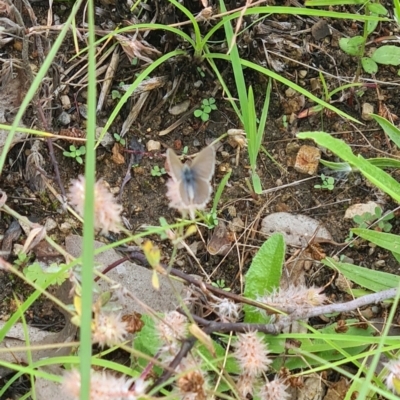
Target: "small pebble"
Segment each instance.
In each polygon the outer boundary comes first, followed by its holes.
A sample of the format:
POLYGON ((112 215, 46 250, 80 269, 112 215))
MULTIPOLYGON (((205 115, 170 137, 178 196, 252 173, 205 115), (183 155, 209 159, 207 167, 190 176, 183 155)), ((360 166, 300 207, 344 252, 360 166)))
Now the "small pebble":
POLYGON ((161 143, 159 141, 149 140, 146 144, 147 151, 159 151, 161 148, 161 143))
POLYGON ((374 263, 375 267, 380 268, 384 267, 386 263, 385 260, 379 260, 374 263))
POLYGON ((64 110, 67 110, 71 108, 71 104, 70 99, 68 95, 61 95, 60 98, 61 103, 64 110))
POLYGON ((321 156, 321 151, 317 148, 312 146, 304 145, 300 147, 298 154, 297 152, 295 165, 294 166, 295 170, 301 173, 312 175, 316 174, 321 156))
POLYGON ((285 92, 286 97, 289 98, 294 97, 297 93, 294 89, 290 88, 288 88, 285 92))
POLYGON ((300 70, 298 73, 299 77, 301 78, 305 78, 307 74, 307 70, 300 70))
POLYGON ((200 141, 198 139, 194 139, 193 144, 194 147, 198 147, 201 146, 200 141))
POLYGON ((57 223, 54 219, 50 218, 48 218, 45 223, 45 225, 44 225, 47 232, 49 232, 57 227, 57 223))
POLYGON ((72 227, 70 223, 66 222, 65 222, 60 225, 60 231, 64 233, 67 233, 71 231, 72 227))
MULTIPOLYGON (((107 148, 112 146, 115 142, 115 140, 113 136, 108 132, 106 132, 100 143, 103 147, 107 148)), ((103 127, 97 127, 96 130, 96 140, 99 138, 103 129, 103 127)))
POLYGON ((190 100, 187 100, 173 106, 168 110, 171 115, 179 115, 185 112, 186 112, 190 105, 190 100))
POLYGON ((70 124, 71 120, 71 115, 64 111, 59 115, 58 120, 58 121, 61 125, 66 126, 70 124))
POLYGON ((368 103, 364 103, 362 106, 362 119, 366 121, 369 121, 373 120, 372 114, 374 113, 374 107, 372 104, 368 103))
POLYGON ((79 110, 80 114, 83 118, 87 119, 87 113, 88 115, 87 106, 85 104, 81 104, 79 107, 79 110))

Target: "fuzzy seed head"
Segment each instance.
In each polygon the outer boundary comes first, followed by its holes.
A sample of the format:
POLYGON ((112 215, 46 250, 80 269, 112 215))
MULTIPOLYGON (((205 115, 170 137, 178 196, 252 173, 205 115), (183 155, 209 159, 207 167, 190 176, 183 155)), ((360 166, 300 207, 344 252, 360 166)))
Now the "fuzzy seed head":
POLYGON ((261 388, 259 396, 261 400, 285 400, 289 399, 290 395, 286 391, 286 390, 288 386, 283 383, 279 378, 275 378, 272 382, 268 382, 261 388))
POLYGON ((226 298, 222 298, 224 299, 219 299, 215 305, 215 310, 222 322, 226 323, 231 322, 235 322, 239 319, 240 309, 240 304, 234 302, 226 298))
POLYGON ((263 296, 257 300, 261 302, 273 307, 280 309, 280 310, 289 312, 305 310, 321 305, 328 299, 322 292, 323 288, 318 288, 314 287, 308 288, 303 285, 296 286, 294 285, 289 285, 288 289, 280 290, 280 289, 264 296, 263 296))
POLYGON ((187 318, 183 315, 174 310, 170 312, 166 313, 164 317, 157 325, 158 332, 161 339, 164 343, 178 342, 179 340, 183 340, 187 335, 187 318))
MULTIPOLYGON (((117 377, 107 372, 91 371, 90 388, 90 396, 89 400, 135 400, 144 394, 146 384, 140 379, 136 381, 134 390, 129 390, 134 380, 123 377, 117 377)), ((80 373, 76 370, 71 370, 64 375, 63 390, 75 399, 79 400, 81 386, 80 373)))
MULTIPOLYGON (((100 229, 102 234, 107 234, 109 231, 114 232, 120 232, 121 219, 120 215, 122 210, 122 206, 116 202, 115 198, 107 189, 102 180, 98 180, 94 186, 94 221, 96 229, 100 229)), ((85 190, 85 176, 81 176, 77 179, 72 181, 69 190, 68 197, 71 204, 78 213, 83 217, 84 210, 85 190)))
POLYGON ((400 360, 394 360, 385 365, 388 370, 388 375, 386 379, 386 384, 389 389, 395 393, 400 394, 400 360))
POLYGON ((239 375, 236 385, 237 385, 237 387, 238 391, 242 398, 247 398, 248 395, 253 395, 256 378, 252 376, 250 376, 246 373, 239 375))
POLYGON ((106 346, 111 347, 115 345, 121 344, 127 334, 127 326, 126 322, 122 321, 121 315, 117 314, 100 312, 96 315, 94 323, 92 329, 92 334, 93 342, 98 344, 102 347, 106 346))
POLYGON ((266 345, 263 341, 260 335, 259 335, 255 331, 236 335, 238 336, 237 341, 235 344, 235 348, 234 355, 243 373, 254 378, 259 376, 263 372, 267 370, 272 361, 268 356, 269 352, 266 345))

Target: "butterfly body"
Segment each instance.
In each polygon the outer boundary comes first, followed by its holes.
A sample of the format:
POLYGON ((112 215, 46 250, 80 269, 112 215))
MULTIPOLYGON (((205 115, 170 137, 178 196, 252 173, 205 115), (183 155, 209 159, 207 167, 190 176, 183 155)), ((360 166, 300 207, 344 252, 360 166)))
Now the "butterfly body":
POLYGON ((167 159, 169 166, 171 176, 178 184, 180 197, 184 206, 192 206, 198 208, 203 208, 209 200, 212 192, 212 188, 210 181, 214 173, 215 165, 215 150, 209 146, 204 149, 195 157, 190 166, 187 164, 182 164, 177 155, 170 149, 167 150, 167 159))

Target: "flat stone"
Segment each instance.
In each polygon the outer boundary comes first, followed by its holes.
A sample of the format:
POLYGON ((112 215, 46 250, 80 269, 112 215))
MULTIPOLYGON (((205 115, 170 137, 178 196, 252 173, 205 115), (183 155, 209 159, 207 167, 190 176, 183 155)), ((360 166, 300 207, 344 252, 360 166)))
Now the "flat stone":
MULTIPOLYGON (((113 290, 110 284, 103 281, 97 282, 101 292, 111 291, 113 293, 118 291, 118 302, 122 309, 122 315, 134 313, 132 312, 146 313, 147 310, 140 304, 140 302, 152 309, 157 312, 167 312, 176 309, 179 303, 167 277, 158 274, 159 282, 160 286, 159 290, 155 290, 152 285, 152 281, 153 271, 131 262, 126 261, 107 273, 108 277, 122 286, 125 290, 119 289, 113 290), (126 290, 132 294, 141 302, 135 301, 132 297, 122 294, 126 290)), ((95 261, 96 265, 100 265, 100 271, 123 257, 112 249, 110 249, 96 256, 95 261)), ((71 235, 65 238, 66 249, 73 257, 80 257, 82 250, 82 237, 75 235, 71 235)), ((173 284, 178 293, 183 294, 185 287, 183 284, 173 280, 173 284)), ((96 241, 93 248, 98 249, 106 244, 96 241)), ((110 302, 116 302, 115 295, 110 302)))

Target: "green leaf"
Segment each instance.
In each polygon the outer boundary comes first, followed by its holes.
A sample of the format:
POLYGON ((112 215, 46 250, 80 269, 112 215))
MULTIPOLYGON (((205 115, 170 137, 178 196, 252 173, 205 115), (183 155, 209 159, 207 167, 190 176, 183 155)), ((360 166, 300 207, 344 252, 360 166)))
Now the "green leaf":
POLYGON ((362 174, 371 182, 390 196, 397 201, 400 202, 400 184, 388 174, 370 163, 360 155, 356 156, 353 153, 351 148, 342 140, 334 138, 330 135, 324 132, 304 132, 297 135, 300 139, 312 139, 319 145, 329 149, 340 157, 345 161, 349 162, 351 166, 357 167, 362 174))
POLYGON ((400 263, 400 253, 398 253, 392 252, 392 254, 398 263, 400 263))
POLYGON ((373 53, 372 58, 376 63, 386 65, 392 65, 396 66, 400 65, 400 47, 392 45, 384 45, 379 48, 373 53))
POLYGON ((380 15, 387 15, 388 11, 387 10, 384 6, 379 3, 372 3, 372 2, 367 4, 367 7, 370 12, 373 13, 380 15))
POLYGON ((261 181, 259 175, 255 172, 253 172, 252 175, 252 180, 254 192, 257 194, 261 194, 262 192, 262 188, 261 181))
POLYGON ((196 109, 194 112, 194 116, 197 117, 201 117, 202 113, 203 115, 203 110, 199 109, 196 109))
POLYGON ((400 130, 393 124, 386 119, 380 116, 375 114, 371 114, 371 115, 384 131, 396 145, 399 149, 400 147, 400 130))
MULTIPOLYGON (((285 255, 285 244, 283 235, 279 233, 275 233, 263 244, 253 259, 250 267, 245 277, 245 289, 244 293, 245 297, 254 300, 268 292, 271 292, 279 287, 282 271, 282 267, 285 255)), ((250 306, 244 305, 245 317, 245 322, 252 323, 266 323, 268 320, 261 312, 250 306)))
POLYGON ((47 286, 48 282, 54 279, 55 275, 56 277, 55 284, 61 285, 69 277, 69 273, 65 272, 60 274, 60 270, 62 267, 62 265, 58 266, 57 264, 53 264, 46 269, 42 269, 42 268, 37 262, 23 269, 24 275, 30 280, 34 282, 40 286, 43 287, 47 286))
POLYGON ((400 236, 393 234, 380 232, 368 229, 363 229, 355 228, 350 230, 355 234, 366 240, 392 252, 400 253, 400 236))
POLYGON ((341 172, 351 172, 352 170, 351 166, 346 162, 333 162, 321 159, 320 158, 320 163, 325 166, 334 171, 341 172))
MULTIPOLYGON (((369 35, 375 31, 375 30, 378 25, 378 20, 373 21, 371 20, 370 20, 366 22, 367 26, 367 34, 369 35)), ((377 16, 377 14, 371 12, 370 16, 377 16)))
MULTIPOLYGON (((143 314, 140 319, 144 322, 144 325, 140 332, 136 333, 135 339, 133 342, 133 348, 151 357, 155 355, 162 344, 158 333, 156 329, 154 320, 149 315, 143 314)), ((148 360, 137 358, 136 361, 140 368, 145 368, 148 364, 148 360)), ((159 367, 154 367, 159 371, 160 371, 159 367)))
POLYGON ((356 37, 348 38, 341 38, 339 41, 339 45, 342 50, 343 51, 350 55, 355 56, 360 56, 363 49, 363 46, 365 41, 363 37, 361 36, 354 36, 356 37))
POLYGON ((205 113, 203 113, 201 117, 202 121, 205 122, 209 120, 209 114, 205 113))
POLYGON ((363 287, 372 291, 377 292, 395 287, 397 287, 400 281, 400 277, 392 274, 381 271, 373 270, 347 263, 338 262, 330 258, 326 258, 321 262, 325 265, 331 268, 339 270, 346 278, 363 287))
POLYGON ((368 57, 362 57, 361 59, 361 63, 363 68, 366 73, 372 74, 376 74, 378 70, 378 66, 375 61, 368 57))
POLYGON ((373 165, 380 168, 400 168, 400 161, 395 159, 387 158, 372 158, 367 160, 373 165))
POLYGON ((78 156, 75 158, 76 160, 79 164, 83 164, 83 160, 82 157, 78 156))
POLYGON ((203 107, 203 112, 209 114, 211 111, 211 107, 208 105, 207 105, 203 107))

